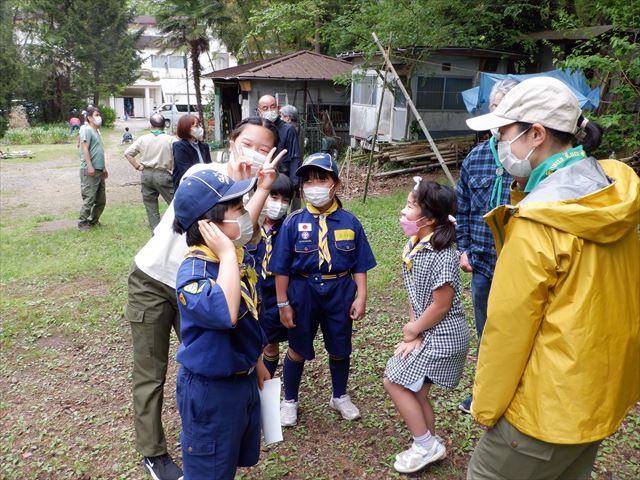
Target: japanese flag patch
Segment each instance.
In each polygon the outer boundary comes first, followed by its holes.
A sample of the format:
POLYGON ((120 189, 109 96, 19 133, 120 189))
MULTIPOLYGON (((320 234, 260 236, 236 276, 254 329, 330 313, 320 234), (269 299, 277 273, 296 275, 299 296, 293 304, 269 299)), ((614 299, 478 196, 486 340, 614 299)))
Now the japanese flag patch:
POLYGON ((312 224, 310 223, 299 223, 298 226, 298 231, 301 232, 308 232, 312 231, 312 224))

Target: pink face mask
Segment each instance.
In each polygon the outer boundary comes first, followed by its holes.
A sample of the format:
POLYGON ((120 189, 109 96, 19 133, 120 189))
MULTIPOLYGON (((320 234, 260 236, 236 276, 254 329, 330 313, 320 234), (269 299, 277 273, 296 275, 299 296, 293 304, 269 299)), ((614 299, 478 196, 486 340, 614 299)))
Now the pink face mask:
POLYGON ((406 236, 413 236, 417 234, 421 227, 417 226, 418 221, 425 217, 422 217, 416 220, 409 220, 404 217, 400 217, 400 224, 406 236))

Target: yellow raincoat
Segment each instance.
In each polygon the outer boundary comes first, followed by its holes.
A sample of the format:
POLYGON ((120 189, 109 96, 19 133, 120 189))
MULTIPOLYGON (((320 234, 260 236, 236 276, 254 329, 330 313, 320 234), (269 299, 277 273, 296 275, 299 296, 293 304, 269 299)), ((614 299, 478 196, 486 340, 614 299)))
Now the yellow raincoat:
POLYGON ((484 216, 493 231, 499 255, 488 303, 488 317, 482 338, 473 392, 472 414, 482 424, 492 426, 503 416, 522 433, 546 442, 560 444, 580 444, 603 439, 616 431, 627 413, 640 398, 640 179, 626 164, 612 160, 596 161, 590 157, 575 168, 592 168, 586 175, 576 174, 572 166, 559 170, 541 183, 517 206, 502 206, 484 216), (591 176, 599 173, 605 184, 594 190, 591 176), (585 195, 578 194, 590 181, 592 186, 585 195))

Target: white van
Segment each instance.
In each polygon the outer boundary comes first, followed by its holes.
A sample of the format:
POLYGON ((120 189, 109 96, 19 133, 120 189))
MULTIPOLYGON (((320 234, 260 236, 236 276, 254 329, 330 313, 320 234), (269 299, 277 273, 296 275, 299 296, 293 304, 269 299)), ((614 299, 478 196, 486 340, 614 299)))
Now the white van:
POLYGON ((175 124, 180 117, 188 113, 190 108, 190 113, 196 115, 197 115, 197 104, 192 104, 190 105, 178 103, 164 103, 153 113, 158 113, 162 114, 165 119, 165 128, 170 128, 172 124, 176 125, 175 124))

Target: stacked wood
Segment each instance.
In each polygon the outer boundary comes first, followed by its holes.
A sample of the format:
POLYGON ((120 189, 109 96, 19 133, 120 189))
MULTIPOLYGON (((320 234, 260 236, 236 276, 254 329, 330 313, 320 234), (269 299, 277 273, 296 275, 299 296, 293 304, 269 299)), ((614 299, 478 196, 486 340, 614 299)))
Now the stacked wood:
MULTIPOLYGON (((427 141, 418 141, 414 142, 392 143, 378 144, 373 156, 376 171, 383 169, 388 171, 375 173, 375 177, 387 176, 418 171, 439 165, 438 159, 427 141), (391 170, 387 169, 393 166, 401 167, 391 170)), ((458 166, 466 156, 474 143, 471 137, 452 139, 443 139, 435 144, 445 164, 458 166)), ((370 153, 365 151, 351 157, 352 161, 367 163, 370 153)))
POLYGON ((625 158, 621 158, 620 161, 625 163, 635 170, 638 175, 640 175, 640 150, 635 152, 630 156, 625 158))

